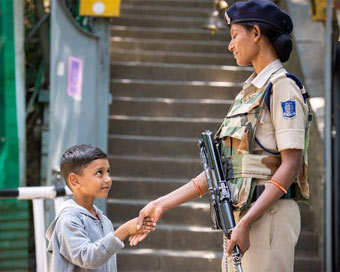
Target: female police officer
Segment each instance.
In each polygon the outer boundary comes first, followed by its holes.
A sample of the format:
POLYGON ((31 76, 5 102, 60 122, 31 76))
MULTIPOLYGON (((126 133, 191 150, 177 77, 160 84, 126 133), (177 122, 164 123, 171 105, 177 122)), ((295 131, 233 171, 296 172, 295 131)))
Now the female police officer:
MULTIPOLYGON (((237 64, 241 66, 252 65, 255 71, 245 82, 243 88, 236 98, 215 137, 223 142, 221 153, 228 169, 233 169, 232 178, 229 182, 236 214, 241 214, 225 249, 226 256, 230 254, 237 243, 243 253, 242 264, 244 271, 265 271, 278 272, 293 271, 295 246, 300 232, 300 212, 295 200, 308 199, 309 189, 306 177, 306 152, 308 145, 308 130, 311 119, 308 106, 306 102, 307 94, 299 80, 283 68, 282 63, 288 60, 292 49, 291 33, 293 25, 289 15, 277 7, 273 2, 265 0, 250 0, 246 2, 236 2, 226 12, 225 17, 230 28, 231 40, 228 48, 233 54, 237 64)), ((191 181, 174 191, 151 202, 140 211, 139 222, 146 216, 153 216, 157 222, 163 213, 206 192, 208 186, 203 172, 191 181)), ((129 239, 133 246, 146 237, 137 235, 129 239)))

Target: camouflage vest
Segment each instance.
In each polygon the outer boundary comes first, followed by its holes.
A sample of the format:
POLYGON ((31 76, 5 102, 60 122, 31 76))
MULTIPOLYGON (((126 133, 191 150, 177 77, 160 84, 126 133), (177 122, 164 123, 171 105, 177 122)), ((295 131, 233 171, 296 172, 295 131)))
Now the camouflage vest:
POLYGON ((258 122, 264 112, 266 105, 270 112, 270 98, 272 85, 275 80, 274 78, 289 77, 293 79, 299 87, 307 105, 308 109, 308 119, 305 127, 306 131, 305 136, 305 145, 303 155, 304 156, 302 169, 295 182, 298 184, 295 194, 297 200, 305 200, 309 199, 309 188, 307 180, 307 153, 309 138, 309 128, 311 120, 311 112, 306 101, 308 95, 301 83, 294 75, 281 73, 269 79, 262 89, 258 90, 249 96, 242 91, 237 96, 215 137, 221 143, 220 147, 222 159, 225 165, 227 177, 232 196, 234 209, 241 210, 249 207, 252 195, 258 179, 265 180, 269 180, 280 166, 281 162, 281 156, 279 152, 272 152, 266 149, 258 142, 255 136, 258 122), (253 148, 256 141, 265 151, 264 154, 253 154, 253 148))

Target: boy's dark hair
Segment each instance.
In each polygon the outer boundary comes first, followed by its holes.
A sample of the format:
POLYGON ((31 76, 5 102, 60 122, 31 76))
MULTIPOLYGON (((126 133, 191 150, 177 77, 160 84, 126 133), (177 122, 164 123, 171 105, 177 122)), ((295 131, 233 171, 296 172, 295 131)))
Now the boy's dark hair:
POLYGON ((61 174, 63 177, 67 185, 70 187, 68 183, 68 177, 70 173, 74 173, 80 175, 82 174, 82 170, 92 161, 98 159, 106 159, 108 158, 107 154, 97 147, 92 145, 87 145, 83 144, 81 145, 76 145, 69 148, 65 150, 61 158, 60 165, 61 174))

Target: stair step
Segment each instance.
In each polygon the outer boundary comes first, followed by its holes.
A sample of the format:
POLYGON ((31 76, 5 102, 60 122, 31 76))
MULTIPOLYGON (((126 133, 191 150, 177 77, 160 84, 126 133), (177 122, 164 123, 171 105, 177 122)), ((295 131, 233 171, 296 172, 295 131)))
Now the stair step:
MULTIPOLYGON (((109 198, 120 199, 127 199, 129 198, 137 200, 142 200, 146 198, 151 199, 155 199, 168 193, 180 187, 191 180, 189 179, 171 179, 158 177, 154 178, 139 177, 117 176, 112 177, 113 182, 112 187, 109 194, 109 198)), ((202 198, 195 199, 195 202, 202 203, 209 203, 209 195, 205 194, 202 198)))
POLYGON ((181 8, 175 7, 162 7, 150 5, 148 6, 139 6, 137 10, 135 5, 128 5, 123 2, 121 5, 121 16, 124 17, 125 15, 146 16, 164 16, 165 18, 168 16, 172 16, 176 15, 178 18, 179 16, 186 17, 191 17, 208 18, 212 10, 205 8, 197 8, 189 7, 191 8, 179 7, 181 8))
POLYGON ((113 79, 111 82, 111 92, 113 96, 147 97, 179 98, 206 99, 233 99, 241 89, 242 84, 240 83, 225 82, 191 81, 173 81, 151 80, 121 79, 113 79))
POLYGON ((201 163, 199 157, 196 159, 188 159, 190 158, 181 159, 179 158, 175 159, 167 157, 127 156, 120 156, 110 155, 109 159, 113 175, 122 176, 132 176, 157 177, 166 176, 170 178, 189 178, 193 175, 200 173, 202 170, 201 163))
POLYGON ((302 202, 298 202, 299 208, 300 208, 301 218, 301 225, 302 230, 316 233, 314 220, 315 220, 314 216, 314 212, 311 207, 307 204, 302 202))
POLYGON ((134 199, 144 199, 146 198, 151 199, 155 199, 172 191, 178 188, 190 180, 186 179, 174 179, 157 177, 155 178, 138 177, 122 176, 113 176, 112 178, 113 182, 108 198, 112 198, 117 199, 121 198, 125 199, 129 198, 134 199))
MULTIPOLYGON (((211 227, 210 218, 210 208, 208 198, 206 203, 193 201, 183 204, 175 209, 170 211, 163 215, 159 222, 161 224, 180 225, 188 226, 211 227)), ((107 200, 108 216, 112 222, 125 222, 139 215, 139 211, 150 201, 148 200, 142 200, 120 199, 108 198, 107 200)))
MULTIPOLYGON (((118 49, 131 50, 151 51, 164 52, 176 52, 177 54, 181 52, 191 53, 212 54, 222 54, 216 56, 226 55, 233 60, 232 54, 228 50, 228 43, 220 41, 200 41, 184 40, 162 39, 136 39, 130 38, 112 37, 111 40, 111 51, 113 52, 118 49)), ((235 60, 233 65, 236 65, 235 60)))
POLYGON ((162 7, 160 6, 169 7, 176 7, 193 8, 197 7, 201 8, 205 8, 212 9, 213 5, 213 2, 206 0, 160 0, 124 0, 124 4, 139 6, 147 6, 162 7))
POLYGON ((173 52, 153 51, 127 50, 116 49, 111 50, 111 60, 114 61, 154 62, 178 63, 197 64, 205 64, 232 65, 236 62, 226 54, 212 54, 190 53, 173 52))
MULTIPOLYGON (((135 248, 142 248, 155 249, 164 248, 170 249, 175 251, 180 250, 189 251, 194 248, 196 250, 203 251, 223 252, 222 238, 223 236, 221 231, 214 231, 209 227, 205 227, 185 226, 181 228, 179 224, 173 225, 157 225, 157 230, 149 234, 147 239, 146 239, 139 245, 135 248)), ((113 224, 118 226, 121 224, 113 224)))
POLYGON ((161 16, 152 16, 154 17, 138 15, 140 16, 132 15, 124 15, 114 19, 113 24, 116 25, 133 26, 144 27, 153 27, 176 28, 181 28, 185 29, 190 28, 188 29, 194 28, 203 29, 207 21, 205 18, 195 17, 176 17, 178 16, 167 17, 166 20, 161 16))
POLYGON ((109 154, 115 155, 142 156, 155 156, 179 158, 187 158, 194 157, 198 158, 199 155, 198 142, 197 138, 190 138, 168 137, 144 136, 122 135, 109 135, 109 154))
POLYGON ((199 138, 202 132, 208 129, 213 132, 217 131, 222 121, 223 117, 221 119, 201 118, 163 118, 136 116, 135 117, 127 116, 111 115, 110 117, 109 134, 124 134, 154 136, 183 137, 199 138))
POLYGON ((145 98, 123 97, 113 97, 112 103, 110 109, 110 114, 115 115, 119 114, 129 116, 137 116, 139 115, 155 117, 173 117, 196 118, 213 118, 217 116, 222 118, 228 110, 233 101, 231 100, 196 99, 184 99, 162 98, 145 98))
POLYGON ((311 232, 301 232, 299 238, 298 242, 296 246, 296 255, 298 255, 304 257, 317 257, 318 255, 319 242, 319 238, 315 233, 311 232))
MULTIPOLYGON (((187 254, 187 251, 177 251, 157 249, 158 250, 146 249, 130 249, 131 247, 126 248, 128 249, 123 249, 117 256, 118 270, 122 272, 139 272, 143 271, 156 272, 208 272, 221 271, 222 254, 219 252, 211 252, 190 251, 196 253, 191 257, 187 254), (130 262, 133 257, 134 262, 130 262)), ((296 257, 294 265, 294 271, 299 272, 318 272, 322 271, 321 260, 316 258, 313 259, 309 258, 302 258, 296 257)))
POLYGON ((295 260, 294 271, 299 272, 318 272, 322 271, 322 263, 321 259, 316 257, 312 258, 308 257, 303 257, 305 258, 296 258, 295 260))
POLYGON ((221 267, 222 254, 220 252, 184 251, 178 251, 159 249, 155 250, 149 249, 132 249, 128 248, 123 250, 118 253, 117 258, 118 271, 135 272, 147 271, 150 272, 205 272, 220 271, 221 267))
POLYGON ((113 25, 111 28, 111 37, 125 37, 151 39, 166 39, 189 40, 210 40, 223 41, 227 42, 227 36, 224 31, 220 31, 213 35, 207 30, 201 29, 193 29, 171 28, 166 28, 156 27, 152 28, 142 27, 132 27, 113 25))
MULTIPOLYGON (((165 226, 158 224, 156 231, 152 232, 148 237, 139 247, 142 248, 154 249, 161 248, 165 248, 173 250, 189 250, 193 248, 196 250, 205 251, 223 251, 222 240, 222 231, 215 231, 211 230, 210 226, 204 227, 198 227, 195 230, 195 226, 184 226, 187 228, 176 228, 182 222, 178 220, 178 224, 165 226)), ((300 236, 300 240, 296 247, 296 257, 316 257, 317 247, 318 245, 312 234, 302 232, 300 236), (304 247, 307 240, 310 247, 310 250, 304 247)), ((204 216, 206 220, 208 216, 204 216)))
POLYGON ((111 78, 149 79, 153 79, 157 80, 161 79, 166 80, 195 80, 218 81, 241 82, 250 76, 252 69, 247 67, 228 66, 208 65, 200 65, 180 64, 158 63, 121 62, 112 62, 111 67, 111 78))

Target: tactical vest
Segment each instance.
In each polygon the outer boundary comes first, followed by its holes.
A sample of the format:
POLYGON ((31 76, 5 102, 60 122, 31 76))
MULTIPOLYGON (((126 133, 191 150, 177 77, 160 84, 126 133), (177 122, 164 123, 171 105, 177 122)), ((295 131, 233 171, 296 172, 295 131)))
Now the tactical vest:
POLYGON ((242 90, 236 97, 215 137, 220 143, 220 148, 222 159, 224 163, 227 177, 232 196, 233 205, 235 209, 240 210, 246 209, 249 205, 258 179, 265 180, 269 180, 274 174, 281 164, 281 157, 280 152, 276 152, 265 148, 265 144, 261 144, 256 137, 256 129, 258 124, 264 113, 264 108, 267 107, 270 113, 270 100, 273 83, 278 79, 284 77, 288 77, 294 80, 300 90, 308 109, 308 114, 305 126, 305 144, 303 152, 303 166, 295 182, 298 184, 294 193, 296 200, 309 200, 309 187, 307 179, 307 152, 309 140, 309 129, 312 118, 311 111, 307 102, 308 95, 300 81, 294 75, 287 73, 282 73, 271 77, 262 89, 258 90, 248 98, 242 90), (263 149, 265 154, 254 154, 253 150, 255 142, 263 149))

